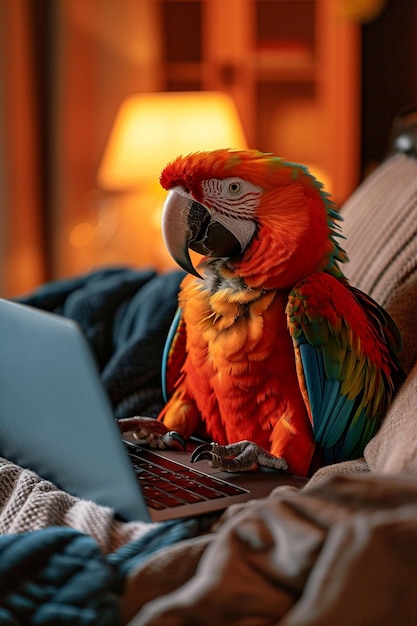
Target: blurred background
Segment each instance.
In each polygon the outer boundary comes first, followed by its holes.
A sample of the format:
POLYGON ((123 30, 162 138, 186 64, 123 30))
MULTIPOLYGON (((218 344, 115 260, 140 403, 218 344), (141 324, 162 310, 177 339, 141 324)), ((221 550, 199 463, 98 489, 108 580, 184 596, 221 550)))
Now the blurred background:
POLYGON ((255 147, 308 165, 341 205, 367 173, 384 158, 389 130, 394 115, 400 108, 417 103, 417 4, 416 0, 0 0, 0 296, 7 297, 27 292, 43 282, 80 274, 105 265, 147 266, 162 272, 174 266, 165 251, 158 224, 164 195, 158 184, 160 169, 169 160, 190 150, 218 147, 255 147))

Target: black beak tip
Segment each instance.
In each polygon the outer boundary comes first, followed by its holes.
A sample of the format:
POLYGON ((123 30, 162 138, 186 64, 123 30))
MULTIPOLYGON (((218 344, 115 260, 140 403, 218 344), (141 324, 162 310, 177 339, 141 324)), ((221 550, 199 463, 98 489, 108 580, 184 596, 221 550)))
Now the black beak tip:
POLYGON ((173 256, 174 259, 177 264, 188 273, 198 278, 203 279, 203 278, 198 272, 193 265, 189 255, 188 248, 186 248, 181 255, 177 255, 173 256))

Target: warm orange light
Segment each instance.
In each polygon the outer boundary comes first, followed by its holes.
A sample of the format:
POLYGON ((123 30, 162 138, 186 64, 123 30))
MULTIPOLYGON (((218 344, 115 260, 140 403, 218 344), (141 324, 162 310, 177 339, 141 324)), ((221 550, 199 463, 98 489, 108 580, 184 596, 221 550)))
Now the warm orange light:
POLYGON ((167 163, 177 156, 195 151, 229 148, 242 149, 246 148, 247 144, 236 108, 231 98, 224 93, 216 92, 162 92, 136 95, 130 97, 122 103, 113 126, 98 174, 99 185, 104 189, 119 190, 133 190, 151 182, 157 183, 161 171, 167 163))
POLYGON ((83 222, 78 224, 73 228, 69 234, 69 242, 72 247, 77 248, 81 248, 87 246, 91 241, 94 234, 94 228, 89 222, 83 222))

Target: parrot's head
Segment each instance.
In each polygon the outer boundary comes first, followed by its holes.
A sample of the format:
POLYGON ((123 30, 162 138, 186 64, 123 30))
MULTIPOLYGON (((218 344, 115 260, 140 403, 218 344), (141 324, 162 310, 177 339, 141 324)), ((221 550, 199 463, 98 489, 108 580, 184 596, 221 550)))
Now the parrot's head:
POLYGON ((223 149, 209 152, 194 153, 174 160, 165 167, 160 176, 161 185, 168 191, 162 215, 162 232, 169 253, 180 266, 191 274, 201 277, 191 262, 189 248, 208 258, 199 268, 210 265, 210 259, 221 259, 222 270, 229 276, 243 278, 249 287, 276 288, 290 287, 296 282, 314 271, 327 270, 341 274, 336 261, 345 261, 345 255, 333 237, 338 234, 334 220, 340 219, 322 185, 303 166, 287 162, 273 155, 253 150, 239 151, 223 149))

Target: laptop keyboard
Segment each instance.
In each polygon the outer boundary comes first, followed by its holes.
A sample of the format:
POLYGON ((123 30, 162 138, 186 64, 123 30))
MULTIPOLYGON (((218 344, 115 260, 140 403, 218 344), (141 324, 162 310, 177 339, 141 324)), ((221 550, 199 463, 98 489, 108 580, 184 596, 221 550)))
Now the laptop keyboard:
POLYGON ((163 458, 151 451, 128 445, 128 453, 142 490, 147 506, 158 510, 235 495, 247 493, 244 489, 222 480, 192 469, 169 459, 163 458))

